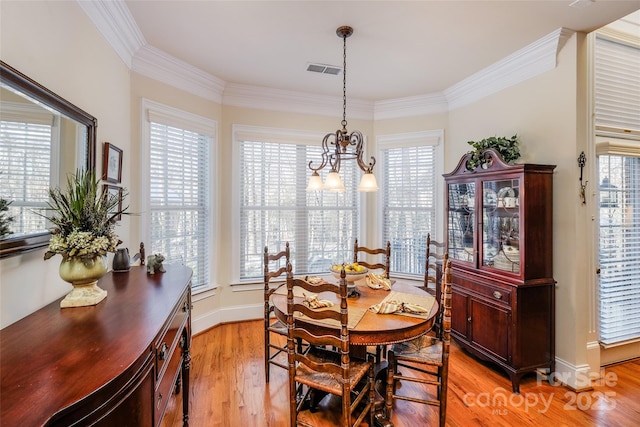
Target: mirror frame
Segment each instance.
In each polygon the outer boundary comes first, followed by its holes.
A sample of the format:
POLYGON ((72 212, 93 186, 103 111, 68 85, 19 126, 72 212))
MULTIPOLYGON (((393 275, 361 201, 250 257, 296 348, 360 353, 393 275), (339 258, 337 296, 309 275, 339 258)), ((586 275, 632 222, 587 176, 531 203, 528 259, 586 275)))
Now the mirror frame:
MULTIPOLYGON (((28 96, 40 102, 83 125, 87 126, 87 162, 84 166, 89 170, 95 171, 96 159, 96 141, 97 119, 68 101, 38 83, 2 61, 0 61, 0 81, 28 96)), ((25 234, 0 240, 0 258, 11 256, 39 249, 48 245, 51 233, 47 231, 25 234)))

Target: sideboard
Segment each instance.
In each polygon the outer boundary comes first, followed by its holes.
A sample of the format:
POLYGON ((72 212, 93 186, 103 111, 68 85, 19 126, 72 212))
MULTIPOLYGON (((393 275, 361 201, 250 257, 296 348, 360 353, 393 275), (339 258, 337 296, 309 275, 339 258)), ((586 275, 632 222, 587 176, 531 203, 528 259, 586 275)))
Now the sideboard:
POLYGON ((133 267, 127 272, 109 273, 99 280, 99 286, 108 292, 107 298, 95 306, 60 309, 58 300, 0 331, 0 426, 159 426, 172 394, 182 392, 184 425, 188 425, 191 328, 191 268, 179 265, 167 265, 165 273, 147 274, 144 266, 133 267))

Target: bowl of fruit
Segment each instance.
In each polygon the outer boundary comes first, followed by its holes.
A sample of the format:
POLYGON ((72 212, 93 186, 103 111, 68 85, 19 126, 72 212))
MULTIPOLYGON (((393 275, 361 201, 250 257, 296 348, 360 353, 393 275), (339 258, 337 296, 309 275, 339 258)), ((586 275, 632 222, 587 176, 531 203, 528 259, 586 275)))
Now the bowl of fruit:
MULTIPOLYGON (((362 279, 366 276, 368 272, 367 268, 357 263, 352 263, 350 264, 344 264, 344 268, 346 275, 346 280, 349 282, 354 282, 358 280, 362 279)), ((331 272, 338 280, 341 276, 342 264, 336 264, 331 266, 331 272)))

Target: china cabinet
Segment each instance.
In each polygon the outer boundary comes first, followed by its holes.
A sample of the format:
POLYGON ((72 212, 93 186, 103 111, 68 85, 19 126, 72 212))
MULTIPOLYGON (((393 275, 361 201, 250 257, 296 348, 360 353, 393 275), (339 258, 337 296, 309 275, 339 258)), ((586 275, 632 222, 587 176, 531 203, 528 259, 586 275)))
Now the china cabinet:
POLYGON ((553 165, 517 164, 508 166, 494 150, 486 150, 485 155, 486 164, 471 170, 466 166, 470 155, 464 155, 453 172, 444 175, 446 183, 447 249, 454 266, 452 281, 453 300, 452 317, 452 336, 464 348, 478 357, 493 362, 505 370, 511 379, 513 392, 518 393, 521 376, 540 368, 554 370, 554 286, 552 259, 552 235, 553 165))

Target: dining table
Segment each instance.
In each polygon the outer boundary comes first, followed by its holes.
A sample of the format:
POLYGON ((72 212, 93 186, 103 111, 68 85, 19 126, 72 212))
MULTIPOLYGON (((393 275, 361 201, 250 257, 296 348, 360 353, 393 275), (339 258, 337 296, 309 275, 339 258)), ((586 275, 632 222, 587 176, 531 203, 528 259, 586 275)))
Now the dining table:
MULTIPOLYGON (((356 358, 366 358, 368 346, 384 346, 413 339, 430 331, 433 327, 439 306, 435 298, 422 287, 422 282, 403 279, 391 279, 391 290, 375 289, 367 285, 366 279, 356 281, 357 295, 348 299, 350 356, 356 358), (375 309, 380 303, 391 300, 417 303, 427 309, 427 314, 420 314, 399 312, 386 314, 376 313, 375 309)), ((384 412, 387 362, 383 360, 376 360, 375 368, 376 374, 376 389, 377 401, 375 405, 375 418, 377 426, 392 427, 392 423, 384 412)), ((286 285, 279 288, 271 297, 276 317, 286 323, 287 311, 286 285)), ((305 326, 311 329, 318 334, 338 329, 340 325, 327 322, 315 322, 307 318, 296 318, 296 322, 306 322, 305 326)), ((318 298, 331 300, 339 307, 337 296, 331 293, 319 293, 318 298)), ((339 279, 331 275, 323 275, 312 279, 336 283, 339 279)), ((294 293, 294 299, 303 301, 305 296, 294 293)))

